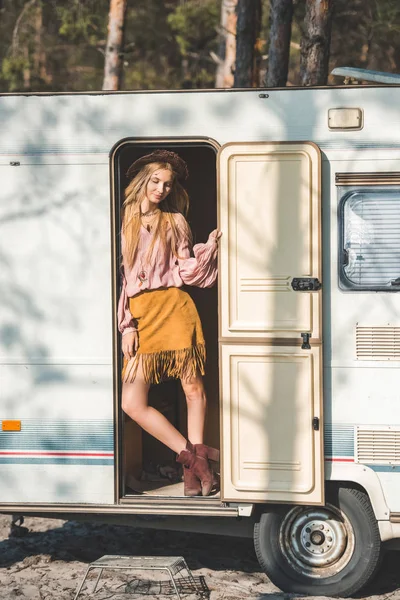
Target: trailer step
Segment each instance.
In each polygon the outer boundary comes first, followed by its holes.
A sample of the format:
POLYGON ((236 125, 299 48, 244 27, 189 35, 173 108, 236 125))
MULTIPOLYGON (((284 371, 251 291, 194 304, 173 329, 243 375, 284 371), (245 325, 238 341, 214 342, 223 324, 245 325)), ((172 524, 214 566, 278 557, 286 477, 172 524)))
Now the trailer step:
POLYGON ((0 513, 6 513, 38 516, 44 514, 49 515, 66 514, 71 515, 78 514, 129 515, 178 516, 176 515, 189 516, 239 517, 239 506, 228 506, 218 501, 211 501, 206 498, 192 499, 181 499, 151 498, 147 497, 123 502, 113 505, 100 505, 32 504, 18 504, 0 505, 0 513))

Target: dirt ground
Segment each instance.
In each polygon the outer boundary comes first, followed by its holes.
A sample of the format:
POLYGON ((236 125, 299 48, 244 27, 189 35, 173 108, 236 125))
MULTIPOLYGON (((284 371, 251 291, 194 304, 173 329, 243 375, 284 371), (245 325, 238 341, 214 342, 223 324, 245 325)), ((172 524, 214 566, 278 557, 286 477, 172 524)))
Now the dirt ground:
MULTIPOLYGON (((26 518, 21 535, 10 533, 11 516, 0 515, 0 600, 72 600, 83 577, 88 564, 106 554, 129 555, 184 556, 197 582, 203 589, 208 600, 290 600, 290 595, 281 593, 269 581, 258 565, 251 540, 234 538, 133 528, 34 518, 26 518)), ((105 571, 101 579, 95 596, 91 593, 95 580, 94 572, 87 588, 78 599, 115 600, 137 600, 170 599, 176 597, 168 581, 159 573, 152 577, 146 572, 138 572, 136 576, 114 571, 105 571)), ((379 574, 374 583, 359 597, 377 600, 400 600, 400 584, 399 553, 391 551, 386 554, 379 574)), ((193 600, 200 597, 192 594, 184 581, 181 591, 184 600, 193 600)))

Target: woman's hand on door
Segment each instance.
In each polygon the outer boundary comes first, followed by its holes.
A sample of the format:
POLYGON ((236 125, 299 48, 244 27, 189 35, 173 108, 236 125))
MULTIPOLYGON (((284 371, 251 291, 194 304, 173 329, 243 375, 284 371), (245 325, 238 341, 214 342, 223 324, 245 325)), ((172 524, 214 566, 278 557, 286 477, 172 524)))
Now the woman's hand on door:
POLYGON ((219 229, 215 229, 210 233, 209 238, 214 240, 217 245, 219 240, 222 235, 222 233, 219 229))

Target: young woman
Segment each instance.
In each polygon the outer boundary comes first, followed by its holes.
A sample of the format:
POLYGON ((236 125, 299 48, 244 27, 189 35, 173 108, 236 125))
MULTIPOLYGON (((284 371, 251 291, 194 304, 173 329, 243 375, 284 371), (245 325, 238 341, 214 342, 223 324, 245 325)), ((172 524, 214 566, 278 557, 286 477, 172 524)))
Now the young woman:
POLYGON ((205 345, 200 319, 191 297, 181 288, 184 284, 205 287, 213 286, 217 276, 217 258, 219 230, 213 230, 205 244, 196 244, 193 248, 194 257, 190 257, 191 233, 185 218, 189 202, 188 196, 180 182, 188 177, 187 165, 176 153, 165 150, 157 150, 133 162, 127 174, 132 179, 125 191, 121 240, 123 264, 123 283, 118 309, 119 330, 122 334, 122 349, 124 356, 122 399, 122 409, 145 430, 177 453, 177 459, 184 467, 184 494, 190 496, 209 495, 211 491, 217 491, 218 481, 211 468, 210 460, 218 460, 218 451, 203 444, 206 403, 206 397, 202 379, 205 362, 205 345), (158 383, 167 378, 180 378, 186 398, 188 417, 188 440, 158 411, 147 404, 150 384, 158 383))

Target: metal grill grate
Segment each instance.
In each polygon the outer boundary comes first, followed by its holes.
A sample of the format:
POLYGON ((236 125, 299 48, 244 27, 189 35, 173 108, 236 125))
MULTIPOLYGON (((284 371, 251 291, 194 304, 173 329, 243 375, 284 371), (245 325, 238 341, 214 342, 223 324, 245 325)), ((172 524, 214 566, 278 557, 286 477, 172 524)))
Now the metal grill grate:
POLYGON ((369 426, 356 426, 356 453, 355 462, 365 464, 370 464, 393 465, 400 464, 400 427, 393 427, 389 426, 376 428, 369 426))
POLYGON ((394 326, 386 326, 366 327, 356 325, 356 355, 358 360, 400 360, 400 327, 394 326))
POLYGON ((336 173, 335 180, 336 185, 387 185, 399 185, 400 181, 400 172, 369 172, 361 173, 336 173))

